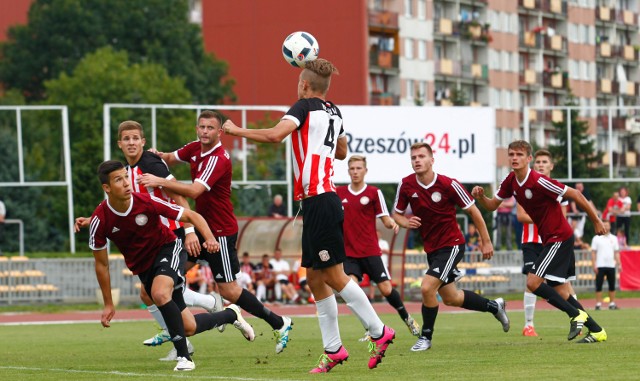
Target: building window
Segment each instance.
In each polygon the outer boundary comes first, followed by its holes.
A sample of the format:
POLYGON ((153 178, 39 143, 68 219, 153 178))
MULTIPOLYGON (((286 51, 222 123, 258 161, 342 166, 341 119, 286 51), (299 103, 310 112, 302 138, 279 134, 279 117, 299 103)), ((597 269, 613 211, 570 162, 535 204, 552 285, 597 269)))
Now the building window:
POLYGON ((418 43, 418 59, 424 61, 426 61, 427 57, 427 45, 425 40, 419 40, 418 43))
POLYGON ((404 0, 405 14, 406 17, 408 18, 412 18, 413 16, 413 0, 404 0))
POLYGON ((406 96, 407 100, 413 100, 414 98, 415 92, 415 88, 414 81, 409 79, 410 80, 406 80, 406 89, 407 93, 406 96))
POLYGON ((404 42, 404 46, 405 54, 404 53, 405 58, 409 59, 413 59, 414 58, 414 54, 413 49, 414 42, 412 38, 405 38, 404 42))
POLYGON ((419 86, 418 91, 418 98, 422 103, 423 105, 426 101, 426 96, 427 86, 426 81, 420 81, 418 85, 419 86))
POLYGON ((422 20, 426 19, 426 0, 418 0, 417 3, 417 7, 418 7, 417 11, 417 15, 418 19, 422 20))

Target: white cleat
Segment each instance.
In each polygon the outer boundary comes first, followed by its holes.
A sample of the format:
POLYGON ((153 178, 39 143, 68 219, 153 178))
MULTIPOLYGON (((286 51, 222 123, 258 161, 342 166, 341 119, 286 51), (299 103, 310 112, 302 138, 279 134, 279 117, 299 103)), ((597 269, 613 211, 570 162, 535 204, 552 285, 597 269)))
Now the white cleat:
POLYGON ((162 330, 162 331, 150 338, 144 341, 143 342, 144 345, 149 346, 157 346, 162 345, 162 344, 171 340, 171 338, 169 334, 166 330, 162 330))
MULTIPOLYGON (((174 346, 165 357, 159 359, 159 361, 177 361, 178 359, 177 352, 174 346)), ((188 351, 191 357, 194 353, 194 348, 190 341, 188 339, 187 341, 188 351)))
POLYGON ((195 369, 195 363, 191 360, 189 360, 183 357, 178 357, 177 360, 177 364, 174 369, 174 371, 191 371, 195 369))
POLYGON ((276 353, 278 354, 282 352, 287 345, 289 341, 289 334, 292 328, 293 323, 289 317, 283 316, 282 318, 284 322, 283 327, 274 331, 274 335, 276 342, 276 353))
MULTIPOLYGON (((223 311, 225 308, 223 299, 221 295, 215 292, 211 292, 210 294, 215 300, 215 304, 213 309, 208 311, 212 313, 223 311)), ((217 327, 218 331, 222 333, 225 329, 226 328, 226 324, 224 324, 217 327)))
POLYGON ((415 344, 411 347, 411 351, 417 352, 418 351, 425 351, 431 348, 432 345, 430 340, 423 336, 420 336, 415 344))
POLYGON ((498 306, 498 310, 494 315, 497 320, 502 324, 503 330, 504 332, 508 332, 510 328, 510 321, 506 313, 506 303, 503 298, 498 298, 494 300, 496 302, 498 306))
POLYGON ((245 319, 241 316, 241 312, 239 307, 235 304, 231 304, 225 308, 233 310, 236 314, 237 319, 233 324, 234 327, 239 330, 248 341, 254 341, 255 337, 254 331, 251 325, 247 323, 245 319))

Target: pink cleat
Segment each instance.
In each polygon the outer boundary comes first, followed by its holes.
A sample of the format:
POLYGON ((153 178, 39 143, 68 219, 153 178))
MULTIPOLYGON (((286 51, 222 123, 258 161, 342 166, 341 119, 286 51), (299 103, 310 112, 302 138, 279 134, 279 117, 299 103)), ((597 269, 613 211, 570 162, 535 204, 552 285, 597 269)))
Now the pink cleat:
POLYGON ((330 371, 334 367, 348 360, 349 355, 346 349, 342 345, 338 352, 333 354, 325 352, 321 355, 315 368, 311 369, 308 373, 326 373, 330 371))
POLYGON ((384 326, 382 335, 379 339, 374 339, 370 336, 369 350, 370 354, 370 358, 367 366, 371 369, 376 368, 378 364, 382 361, 382 357, 384 357, 386 349, 388 348, 389 344, 393 343, 393 339, 395 338, 395 331, 391 328, 387 326, 384 326))

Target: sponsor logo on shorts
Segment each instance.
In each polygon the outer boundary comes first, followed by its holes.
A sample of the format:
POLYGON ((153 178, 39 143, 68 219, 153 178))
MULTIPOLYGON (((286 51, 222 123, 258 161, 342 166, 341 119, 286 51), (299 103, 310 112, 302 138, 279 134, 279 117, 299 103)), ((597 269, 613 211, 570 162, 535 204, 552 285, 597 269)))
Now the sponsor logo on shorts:
POLYGON ((330 256, 327 250, 324 250, 320 251, 318 255, 319 255, 320 260, 324 262, 328 261, 330 258, 330 256))
POLYGON ((139 214, 135 216, 135 221, 137 225, 142 226, 146 225, 148 221, 148 217, 144 214, 139 214))
POLYGON ((440 273, 440 271, 439 267, 435 268, 432 270, 437 273, 440 273))

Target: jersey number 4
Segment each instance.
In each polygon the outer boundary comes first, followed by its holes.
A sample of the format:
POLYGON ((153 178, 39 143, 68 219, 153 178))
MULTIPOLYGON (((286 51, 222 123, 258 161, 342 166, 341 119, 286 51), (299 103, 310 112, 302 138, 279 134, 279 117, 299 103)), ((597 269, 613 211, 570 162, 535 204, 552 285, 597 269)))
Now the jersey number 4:
POLYGON ((334 120, 330 118, 329 123, 329 127, 327 131, 327 135, 325 136, 324 145, 325 145, 331 148, 332 152, 335 146, 335 137, 334 120))

